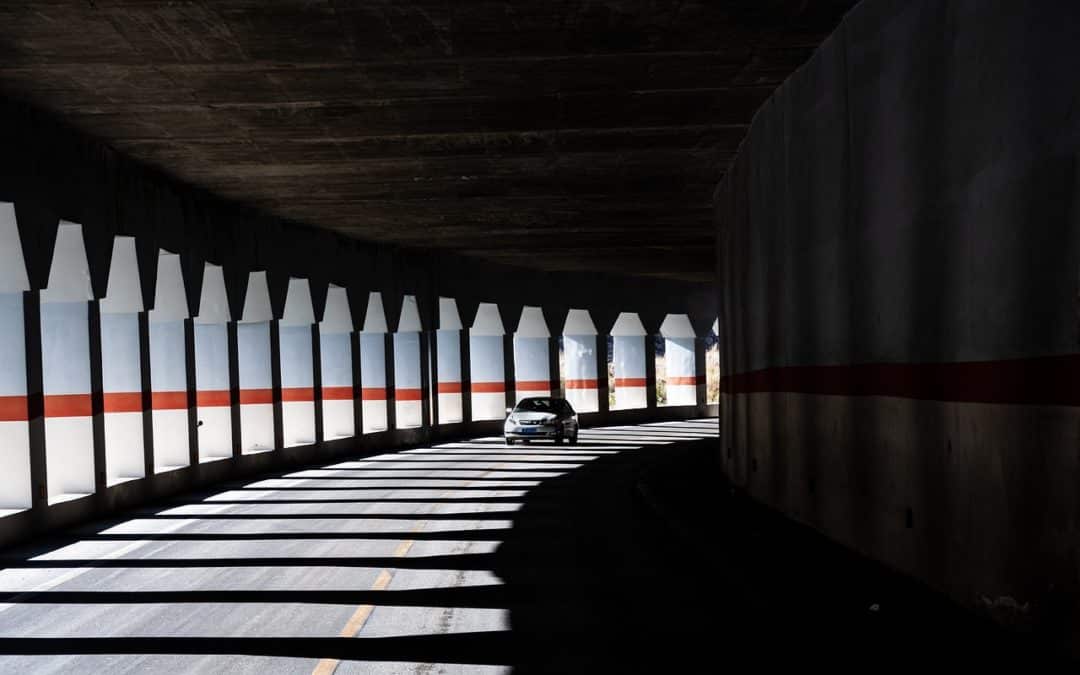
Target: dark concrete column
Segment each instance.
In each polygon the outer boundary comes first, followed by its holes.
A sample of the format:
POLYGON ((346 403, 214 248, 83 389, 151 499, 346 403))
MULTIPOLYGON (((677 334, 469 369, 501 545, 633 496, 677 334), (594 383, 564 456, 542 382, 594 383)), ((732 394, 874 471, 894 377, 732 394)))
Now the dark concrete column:
POLYGON ((695 373, 696 381, 696 405, 703 412, 707 402, 706 361, 705 337, 695 337, 694 342, 695 373))
POLYGON ((284 446, 282 391, 282 380, 280 360, 280 326, 277 320, 269 321, 271 373, 273 420, 274 432, 274 450, 281 450, 284 446))
POLYGON ((38 291, 28 291, 23 293, 24 307, 24 329, 26 356, 28 423, 30 463, 30 477, 32 485, 32 508, 40 509, 48 506, 45 445, 43 375, 41 334, 40 297, 38 291))
POLYGON ((427 331, 426 356, 428 360, 430 377, 429 387, 430 405, 430 425, 437 428, 440 424, 439 389, 439 383, 438 370, 439 366, 438 357, 438 329, 427 331))
POLYGON ((95 494, 101 496, 107 487, 106 470, 107 457, 105 450, 103 373, 100 313, 100 308, 98 300, 93 300, 88 303, 88 322, 91 412, 95 494))
POLYGON ((350 333, 350 340, 352 363, 353 385, 353 403, 355 436, 361 436, 363 432, 362 382, 362 368, 360 340, 360 334, 354 331, 350 333))
MULTIPOLYGON (((239 364, 238 325, 236 321, 230 321, 227 325, 227 331, 229 370, 230 402, 232 428, 233 458, 239 458, 242 453, 242 434, 240 408, 239 364)), ((152 466, 152 456, 149 460, 152 466)))
POLYGON ((647 334, 644 338, 646 342, 645 347, 645 366, 646 388, 646 405, 647 409, 653 409, 657 408, 657 384, 656 361, 656 335, 652 334, 647 334))
POLYGON ((559 336, 553 336, 548 339, 549 375, 549 388, 553 397, 565 397, 565 393, 562 389, 559 355, 559 336))
POLYGON ((419 334, 419 346, 421 402, 421 429, 430 430, 432 425, 432 393, 430 364, 431 364, 429 331, 421 330, 419 334))
POLYGON ((459 349, 461 360, 461 385, 462 421, 467 423, 472 421, 471 395, 471 362, 469 328, 463 328, 460 332, 460 342, 459 349))
POLYGON ((514 338, 513 334, 503 334, 503 341, 504 393, 507 408, 513 408, 516 403, 516 382, 514 344, 514 338))
POLYGON ((315 442, 319 444, 323 443, 325 438, 324 411, 322 391, 321 352, 321 336, 318 322, 311 325, 311 333, 313 377, 313 396, 315 420, 315 442))
POLYGON ((199 463, 199 445, 198 428, 199 422, 197 412, 197 387, 195 361, 195 349, 194 320, 188 317, 184 322, 185 356, 186 384, 189 442, 189 464, 196 467, 199 463))
POLYGON ((605 416, 609 411, 609 392, 610 390, 608 378, 608 354, 607 333, 598 333, 596 337, 597 381, 598 413, 605 416))
MULTIPOLYGON (((140 354, 140 376, 143 428, 144 450, 144 476, 152 476, 154 467, 154 450, 152 398, 151 364, 149 342, 149 314, 146 310, 138 313, 139 344, 140 354)), ((230 347, 230 357, 233 352, 230 347)))
POLYGON ((386 407, 386 417, 387 431, 396 430, 396 393, 394 384, 395 376, 395 357, 393 333, 387 331, 384 336, 385 393, 386 407))

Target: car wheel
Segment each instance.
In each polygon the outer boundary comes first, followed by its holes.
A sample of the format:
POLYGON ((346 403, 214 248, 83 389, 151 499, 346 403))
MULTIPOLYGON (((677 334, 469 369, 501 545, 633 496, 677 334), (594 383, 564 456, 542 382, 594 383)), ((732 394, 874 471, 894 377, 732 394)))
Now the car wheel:
POLYGON ((509 438, 505 438, 505 445, 510 446, 514 444, 514 439, 509 438))
POLYGON ((577 445, 578 441, 579 430, 575 430, 573 434, 570 438, 569 443, 572 445, 577 445))
POLYGON ((563 432, 559 432, 555 438, 554 441, 556 445, 562 445, 564 442, 564 437, 563 432))

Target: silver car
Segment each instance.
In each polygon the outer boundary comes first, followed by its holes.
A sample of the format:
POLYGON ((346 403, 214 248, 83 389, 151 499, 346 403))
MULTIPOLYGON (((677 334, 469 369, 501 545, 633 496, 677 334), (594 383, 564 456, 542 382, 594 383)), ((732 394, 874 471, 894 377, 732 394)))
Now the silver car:
POLYGON ((508 415, 504 425, 505 444, 510 445, 519 440, 524 443, 534 439, 553 439, 556 444, 562 444, 564 440, 572 444, 577 444, 579 429, 578 416, 568 401, 562 398, 544 397, 523 398, 514 408, 507 408, 508 415))

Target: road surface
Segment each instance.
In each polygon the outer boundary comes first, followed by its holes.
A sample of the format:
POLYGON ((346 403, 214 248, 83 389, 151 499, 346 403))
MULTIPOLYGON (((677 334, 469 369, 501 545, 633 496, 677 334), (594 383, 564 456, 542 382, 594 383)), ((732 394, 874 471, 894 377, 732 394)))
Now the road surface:
POLYGON ((0 673, 140 672, 199 673, 462 673, 603 670, 605 649, 620 647, 621 623, 641 624, 634 608, 653 600, 620 590, 660 584, 671 571, 652 567, 641 552, 652 540, 635 539, 630 489, 638 459, 674 444, 716 442, 715 419, 582 430, 579 446, 536 444, 507 447, 496 437, 393 452, 234 484, 58 534, 22 548, 0 552, 0 673))

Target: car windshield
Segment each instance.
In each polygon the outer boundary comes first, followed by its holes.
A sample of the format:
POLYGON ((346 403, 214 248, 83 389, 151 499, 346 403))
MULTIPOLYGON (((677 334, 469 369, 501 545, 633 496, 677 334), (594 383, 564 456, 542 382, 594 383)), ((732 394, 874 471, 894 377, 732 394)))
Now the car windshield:
POLYGON ((543 412, 552 413, 556 412, 557 407, 554 400, 549 398, 532 398, 530 399, 525 399, 519 402, 516 407, 516 412, 543 412))

